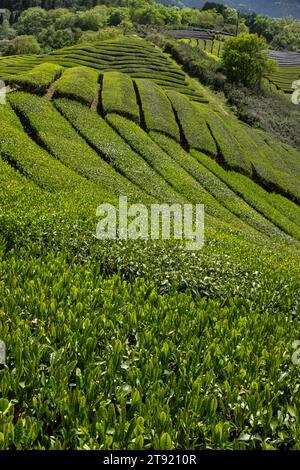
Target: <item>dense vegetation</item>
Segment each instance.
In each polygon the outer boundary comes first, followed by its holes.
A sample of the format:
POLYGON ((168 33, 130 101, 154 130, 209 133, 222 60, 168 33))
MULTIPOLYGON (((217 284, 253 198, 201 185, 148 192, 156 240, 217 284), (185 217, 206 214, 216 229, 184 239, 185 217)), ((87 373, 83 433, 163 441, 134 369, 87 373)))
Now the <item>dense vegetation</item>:
POLYGON ((234 116, 209 104, 209 92, 194 82, 169 57, 149 42, 127 38, 62 49, 46 55, 5 58, 0 59, 0 77, 9 81, 14 90, 7 95, 7 105, 0 105, 1 132, 0 147, 0 337, 7 345, 7 365, 0 370, 0 449, 299 449, 299 421, 298 366, 291 362, 298 324, 299 305, 300 201, 300 153, 268 134, 245 125, 234 116), (205 203, 206 214, 205 248, 196 252, 185 251, 180 241, 129 241, 101 242, 95 239, 96 207, 102 202, 117 203, 118 196, 126 194, 131 202, 205 203))
MULTIPOLYGON (((167 7, 159 3, 154 2, 150 4, 144 0, 126 0, 126 2, 117 2, 112 1, 102 2, 93 7, 86 2, 84 10, 78 6, 68 4, 68 8, 63 8, 63 2, 54 5, 54 9, 47 10, 51 5, 42 4, 46 8, 41 8, 41 2, 23 11, 19 8, 14 12, 14 5, 8 5, 0 27, 0 39, 12 39, 12 44, 9 49, 4 43, 3 52, 12 54, 16 36, 33 36, 38 42, 43 50, 47 51, 67 45, 71 45, 88 38, 106 39, 98 35, 114 35, 143 30, 164 29, 192 26, 202 26, 208 28, 218 27, 220 29, 226 28, 235 32, 237 17, 235 10, 227 9, 222 16, 214 10, 197 10, 189 8, 179 9, 175 7, 167 7), (107 29, 111 26, 115 29, 107 29)), ((247 29, 242 21, 240 27, 243 31, 242 25, 247 29)))
MULTIPOLYGON (((185 41, 175 41, 171 39, 167 39, 160 35, 153 35, 149 38, 162 47, 175 58, 178 63, 182 64, 186 72, 200 80, 204 84, 209 85, 215 90, 223 93, 237 115, 242 120, 251 125, 272 133, 285 142, 293 146, 299 150, 300 146, 299 137, 300 113, 297 106, 292 103, 290 94, 285 95, 277 91, 275 86, 269 82, 269 77, 266 77, 266 81, 260 82, 260 88, 251 88, 232 83, 226 78, 224 68, 222 62, 203 50, 203 45, 195 40, 187 42, 185 41)), ((283 76, 285 68, 278 68, 278 75, 283 76)), ((293 74, 300 67, 293 67, 293 74)), ((294 76, 290 76, 290 86, 294 76)))
MULTIPOLYGON (((215 8, 221 12, 224 10, 223 2, 228 6, 241 10, 243 14, 249 14, 256 12, 262 15, 267 15, 270 17, 278 18, 283 17, 294 17, 300 19, 300 6, 298 0, 286 0, 282 1, 270 0, 267 2, 263 0, 248 0, 242 3, 240 0, 226 0, 226 2, 217 1, 193 0, 185 0, 182 2, 177 1, 176 4, 182 5, 182 4, 190 6, 194 8, 204 7, 209 8, 215 8)), ((163 0, 163 3, 170 4, 174 4, 174 0, 163 0)))
MULTIPOLYGON (((97 38, 104 39, 106 35, 113 35, 143 30, 164 30, 181 28, 200 27, 220 31, 226 31, 232 33, 256 33, 264 37, 273 49, 292 50, 299 50, 300 21, 291 17, 273 18, 254 13, 239 12, 235 9, 213 2, 207 2, 203 5, 197 5, 193 8, 186 7, 181 3, 177 6, 166 6, 160 3, 153 2, 149 4, 144 0, 65 0, 56 0, 8 1, 2 0, 1 7, 7 9, 0 23, 0 39, 8 39, 12 40, 17 36, 34 36, 43 50, 49 50, 77 43, 83 37, 87 34, 92 38, 97 32, 105 36, 97 38), (107 29, 113 26, 116 30, 107 29)), ((13 54, 12 48, 8 49, 4 43, 2 50, 13 54)))

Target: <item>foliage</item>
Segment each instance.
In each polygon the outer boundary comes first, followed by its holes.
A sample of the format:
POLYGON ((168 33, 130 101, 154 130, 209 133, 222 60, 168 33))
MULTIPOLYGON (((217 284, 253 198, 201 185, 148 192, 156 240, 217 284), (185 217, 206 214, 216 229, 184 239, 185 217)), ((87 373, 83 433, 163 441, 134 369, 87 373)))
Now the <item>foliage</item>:
POLYGON ((61 74, 63 70, 61 66, 54 64, 49 63, 45 63, 35 66, 31 71, 21 74, 16 77, 12 78, 9 82, 12 86, 16 86, 33 93, 41 94, 45 93, 47 89, 61 74))
MULTIPOLYGON (((116 450, 191 449, 271 450, 299 448, 299 367, 291 361, 295 332, 299 331, 300 254, 300 207, 277 192, 299 192, 300 169, 298 152, 266 133, 241 123, 232 115, 189 100, 200 97, 177 65, 152 45, 139 39, 122 39, 68 48, 46 56, 1 58, 0 73, 30 76, 35 66, 65 67, 77 97, 51 100, 51 93, 41 97, 15 91, 7 95, 8 104, 0 106, 1 137, 0 146, 0 335, 7 347, 7 363, 0 371, 0 448, 7 450, 112 449, 116 450), (205 203, 205 245, 200 251, 185 251, 184 241, 96 240, 96 208, 102 201, 116 206, 118 195, 127 195, 130 201, 143 203, 162 202, 205 203), (128 75, 117 73, 113 86, 131 94, 132 101, 119 100, 118 113, 103 112, 104 93, 99 93, 98 111, 77 101, 79 94, 91 100, 74 69, 83 66, 95 85, 100 70, 104 87, 111 84, 112 70, 127 70, 128 75), (214 135, 215 146, 211 155, 199 144, 198 129, 206 129, 202 142, 214 135), (128 105, 137 110, 129 120, 122 115, 128 105), (152 104, 157 103, 161 113, 155 117, 152 104), (246 172, 262 185, 229 167, 246 172), (153 84, 159 82, 168 92, 153 84), (137 125, 137 111, 142 118, 137 125), (264 190, 261 180, 269 185, 264 190)), ((114 99, 109 88, 105 99, 110 106, 114 99)))
MULTIPOLYGON (((21 251, 18 257, 12 252, 7 259, 1 259, 1 268, 5 273, 5 285, 11 287, 5 297, 1 324, 2 336, 7 343, 9 367, 1 372, 1 410, 2 449, 16 448, 57 449, 112 449, 171 448, 194 449, 270 449, 288 446, 298 449, 298 397, 294 390, 297 379, 297 368, 290 361, 296 319, 285 311, 277 315, 262 315, 261 311, 236 298, 225 308, 217 301, 193 300, 190 294, 159 295, 152 282, 138 281, 126 284, 117 275, 107 280, 96 274, 92 261, 82 266, 68 264, 64 255, 49 253, 38 259, 21 251), (11 324, 15 332, 13 342, 9 333, 4 311, 12 307, 11 324), (30 304, 24 304, 22 292, 30 292, 30 304), (235 418, 228 421, 228 408, 235 418), (18 408, 18 421, 12 420, 18 408), (27 315, 18 315, 22 309, 27 315), (178 373, 184 368, 185 374, 178 373)), ((266 287, 277 278, 273 275, 266 287)))
POLYGON ((80 230, 85 231, 79 218, 76 233, 67 231, 74 223, 74 203, 67 210, 62 201, 37 187, 0 161, 1 181, 1 205, 4 209, 0 226, 6 242, 13 226, 13 244, 5 253, 1 249, 0 268, 5 283, 1 283, 1 335, 7 346, 7 367, 0 372, 1 394, 1 449, 139 449, 172 447, 182 449, 271 449, 299 447, 297 382, 299 369, 290 360, 297 316, 296 298, 299 287, 299 268, 291 256, 270 251, 256 251, 232 238, 210 238, 204 251, 198 255, 187 254, 177 246, 156 244, 133 250, 129 244, 111 247, 98 245, 87 259, 89 247, 82 251, 80 230), (169 287, 171 282, 194 285, 193 292, 179 293, 169 287), (84 263, 74 262, 71 243, 72 237, 85 257, 84 263), (133 280, 134 273, 145 264, 145 278, 133 280), (112 269, 117 265, 120 273, 107 277, 100 273, 112 269), (209 300, 196 295, 196 285, 201 293, 208 292, 209 300), (64 230, 59 230, 58 214, 63 215, 64 230), (125 270, 131 277, 131 281, 124 282, 125 270), (62 237, 66 230, 69 235, 65 241, 62 237), (234 417, 228 420, 228 409, 234 417), (14 419, 16 409, 19 417, 14 419))
POLYGON ((183 65, 185 71, 191 75, 196 77, 204 84, 218 86, 224 82, 220 69, 220 64, 199 49, 194 48, 184 43, 177 42, 173 40, 167 40, 164 44, 164 50, 171 55, 178 63, 183 65))
POLYGON ((278 93, 272 93, 265 90, 259 92, 227 85, 226 92, 229 102, 234 108, 239 118, 252 126, 258 127, 261 129, 274 134, 283 141, 293 146, 300 151, 300 140, 299 136, 300 116, 297 106, 292 104, 289 97, 282 96, 278 93))
POLYGON ((34 36, 28 35, 20 35, 15 38, 5 47, 3 51, 4 55, 19 55, 36 54, 40 52, 40 46, 37 40, 34 36))
POLYGON ((130 118, 138 122, 140 121, 140 111, 136 99, 136 95, 132 80, 124 74, 121 74, 117 72, 110 72, 104 74, 102 88, 102 100, 103 110, 105 114, 115 112, 130 118))
POLYGON ((49 22, 48 16, 46 11, 39 7, 34 7, 23 11, 18 19, 17 28, 19 35, 31 35, 37 37, 39 33, 48 26, 49 22))
POLYGON ((120 116, 112 114, 107 117, 108 121, 132 147, 135 151, 142 155, 145 160, 179 193, 177 203, 187 199, 195 203, 199 203, 203 194, 203 188, 198 182, 169 155, 164 151, 142 130, 134 123, 127 120, 120 116))
POLYGON ((300 28, 300 20, 287 15, 283 18, 276 18, 253 14, 247 20, 251 33, 256 33, 265 37, 270 44, 272 48, 282 50, 300 50, 299 36, 300 28))
POLYGON ((5 10, 2 14, 0 28, 0 40, 4 40, 2 39, 8 40, 13 39, 16 35, 16 31, 10 25, 10 14, 9 10, 5 10))
POLYGON ((184 136, 189 147, 195 148, 206 152, 215 157, 217 154, 217 149, 216 144, 209 130, 204 117, 195 107, 190 101, 181 94, 177 92, 168 92, 168 96, 180 123, 184 136))
POLYGON ((89 31, 85 32, 79 37, 78 42, 79 44, 84 43, 92 43, 94 42, 106 40, 118 38, 123 36, 123 32, 120 28, 116 28, 111 27, 107 28, 104 28, 97 32, 93 32, 89 31))
POLYGON ((74 67, 66 70, 61 77, 55 84, 54 91, 54 96, 69 97, 90 105, 95 98, 98 92, 98 84, 99 74, 95 71, 89 68, 85 67, 74 67))
MULTIPOLYGON (((252 231, 253 239, 263 238, 258 232, 277 238, 283 241, 290 241, 288 237, 281 231, 252 208, 253 204, 251 198, 249 201, 245 198, 241 199, 240 195, 243 194, 239 186, 230 185, 230 177, 235 173, 226 171, 208 156, 192 149, 189 154, 182 149, 179 145, 167 137, 157 133, 151 132, 151 138, 165 151, 171 156, 191 175, 201 184, 203 188, 201 196, 201 200, 205 205, 206 209, 206 213, 227 222, 242 234, 246 229, 248 237, 251 233, 249 225, 258 231, 252 231), (214 168, 216 175, 209 169, 214 168), (247 226, 241 223, 242 220, 247 226)), ((285 223, 281 225, 282 230, 298 239, 300 235, 300 231, 295 225, 286 219, 285 223)), ((244 178, 244 184, 246 187, 252 184, 254 188, 258 186, 248 178, 242 176, 236 172, 237 177, 244 178)), ((268 193, 261 188, 258 187, 262 194, 263 201, 268 197, 268 193)), ((279 219, 285 219, 282 215, 279 219)), ((264 213, 260 209, 259 212, 264 213)))
MULTIPOLYGON (((274 203, 274 194, 269 193, 256 183, 249 178, 236 172, 225 170, 213 160, 202 153, 192 150, 191 153, 197 160, 211 172, 210 179, 206 178, 206 184, 213 188, 222 181, 236 194, 242 197, 245 202, 268 220, 274 224, 273 227, 258 220, 257 216, 253 216, 248 210, 243 218, 240 204, 231 196, 228 200, 230 203, 230 208, 234 213, 237 209, 239 216, 250 222, 253 217, 255 225, 261 230, 276 236, 276 228, 274 231, 274 226, 278 227, 285 232, 298 240, 300 235, 299 227, 293 218, 286 215, 290 212, 286 210, 286 199, 282 198, 282 205, 274 203), (211 184, 211 177, 212 173, 218 180, 217 184, 211 184)), ((296 205, 290 202, 293 207, 291 214, 297 212, 296 205)), ((221 192, 224 194, 224 190, 221 192)))
POLYGON ((23 129, 15 127, 15 123, 1 112, 3 135, 0 144, 0 153, 2 158, 7 161, 29 179, 33 181, 40 187, 54 193, 74 198, 74 201, 81 199, 83 191, 88 199, 93 195, 103 201, 105 197, 103 190, 99 187, 87 184, 86 180, 68 169, 33 142, 23 131, 23 129))
POLYGON ((180 140, 179 129, 170 103, 166 95, 161 88, 152 83, 148 80, 143 80, 139 79, 135 81, 143 114, 143 118, 147 131, 157 131, 162 132, 174 138, 178 141, 180 140))
POLYGON ((138 38, 123 38, 109 39, 108 41, 92 44, 83 44, 67 48, 47 54, 33 57, 22 57, 4 58, 0 59, 0 75, 2 79, 9 75, 16 75, 23 71, 30 70, 33 66, 43 62, 52 62, 66 67, 86 66, 101 71, 113 70, 129 74, 135 78, 145 78, 150 79, 167 89, 175 89, 199 101, 207 101, 197 86, 197 91, 193 89, 186 77, 185 73, 166 55, 153 45, 138 38))
MULTIPOLYGON (((67 100, 55 100, 55 105, 59 110, 70 122, 75 128, 97 152, 119 172, 127 178, 127 182, 130 181, 136 185, 134 200, 148 199, 147 193, 157 200, 161 200, 174 201, 174 194, 168 186, 137 153, 132 150, 122 139, 99 115, 78 103, 73 103, 67 100), (141 188, 138 192, 137 187, 141 188)), ((114 189, 122 195, 129 195, 129 188, 124 187, 124 183, 117 188, 114 189)), ((112 184, 112 181, 107 181, 107 184, 112 184)), ((134 192, 132 187, 131 192, 134 192)))
MULTIPOLYGON (((110 165, 93 150, 88 145, 54 107, 52 103, 24 93, 15 93, 9 97, 13 107, 31 130, 31 133, 37 142, 47 149, 48 152, 59 160, 65 165, 82 176, 95 183, 101 190, 105 189, 109 196, 112 192, 116 194, 128 194, 129 200, 132 194, 136 195, 136 189, 110 165)), ((142 197, 140 191, 138 196, 142 197)))

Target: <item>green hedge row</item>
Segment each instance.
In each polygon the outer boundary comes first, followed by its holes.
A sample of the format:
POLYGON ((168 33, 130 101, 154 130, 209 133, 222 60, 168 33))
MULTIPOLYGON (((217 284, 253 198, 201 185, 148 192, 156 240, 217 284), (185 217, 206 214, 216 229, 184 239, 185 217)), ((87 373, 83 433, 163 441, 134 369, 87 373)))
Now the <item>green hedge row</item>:
POLYGON ((120 174, 108 163, 99 156, 78 134, 71 125, 55 108, 51 102, 34 96, 23 93, 13 93, 9 98, 13 107, 25 122, 37 141, 50 153, 65 165, 91 181, 97 184, 109 193, 113 192, 118 195, 127 194, 129 199, 141 198, 144 193, 120 174))
POLYGON ((183 86, 187 85, 185 81, 185 80, 174 78, 172 76, 164 74, 165 75, 161 74, 159 70, 151 72, 147 71, 147 69, 139 71, 138 72, 136 68, 130 70, 127 68, 122 69, 128 71, 131 75, 133 77, 139 78, 152 79, 167 85, 178 86, 182 87, 183 86))
MULTIPOLYGON (((202 204, 202 192, 206 193, 201 185, 184 169, 171 157, 165 152, 139 127, 133 122, 123 117, 116 114, 108 114, 106 118, 112 126, 134 150, 140 154, 177 192, 178 196, 175 202, 180 203, 188 201, 197 204, 202 204)), ((221 227, 226 232, 231 233, 236 230, 230 224, 225 221, 216 220, 213 216, 207 215, 206 220, 208 227, 221 227)), ((241 235, 241 231, 237 228, 235 233, 241 235)), ((239 220, 238 224, 242 224, 239 220)), ((245 232, 245 237, 248 235, 245 232)))
POLYGON ((273 156, 274 160, 273 165, 279 170, 288 173, 292 174, 296 179, 297 177, 300 185, 300 153, 292 147, 288 145, 283 144, 272 136, 267 134, 265 139, 266 143, 270 146, 273 151, 273 156))
POLYGON ((166 95, 161 88, 157 86, 148 80, 140 80, 135 81, 139 95, 143 113, 143 116, 147 131, 158 131, 166 134, 178 141, 180 140, 180 135, 178 126, 176 122, 172 107, 166 95))
POLYGON ((80 54, 69 54, 62 57, 62 60, 71 60, 75 62, 78 62, 83 63, 88 67, 94 67, 94 63, 96 65, 103 66, 107 64, 107 60, 101 60, 98 55, 96 56, 87 57, 87 56, 80 54))
POLYGON ((279 211, 284 214, 285 218, 286 217, 294 223, 299 227, 300 225, 300 207, 293 202, 286 198, 278 194, 272 193, 270 194, 269 195, 268 200, 272 206, 276 208, 279 211))
MULTIPOLYGON (((107 161, 130 181, 140 187, 140 201, 150 200, 150 194, 152 199, 171 201, 176 200, 176 194, 156 172, 135 152, 131 148, 99 115, 80 104, 66 100, 55 100, 55 105, 65 117, 97 152, 104 157, 107 161)), ((123 188, 123 196, 127 195, 123 188)), ((111 180, 110 184, 114 184, 111 180)))
POLYGON ((12 86, 18 86, 27 91, 34 93, 41 94, 45 93, 48 87, 59 77, 63 70, 61 66, 50 63, 45 63, 36 66, 31 70, 23 74, 20 74, 16 77, 12 78, 9 82, 12 86))
POLYGON ((195 105, 200 113, 202 115, 210 129, 210 131, 218 147, 218 156, 223 162, 227 166, 240 172, 250 175, 252 174, 252 169, 251 162, 246 152, 244 152, 242 147, 235 137, 234 132, 230 130, 226 123, 226 119, 221 117, 221 115, 200 104, 196 103, 195 105))
POLYGON ((150 136, 162 149, 175 159, 177 163, 183 167, 188 173, 200 183, 203 188, 203 192, 201 196, 205 205, 205 212, 231 224, 232 227, 238 227, 243 230, 249 232, 246 237, 254 242, 262 242, 267 243, 268 238, 265 235, 274 237, 281 241, 291 242, 289 238, 250 206, 240 197, 224 182, 205 167, 197 157, 200 153, 194 150, 190 155, 181 148, 178 144, 167 137, 155 132, 151 132, 150 136))
POLYGON ((6 102, 6 104, 1 104, 0 109, 0 122, 4 122, 22 131, 23 127, 20 121, 17 116, 13 111, 9 102, 6 102))
POLYGON ((299 203, 300 201, 300 189, 299 180, 287 163, 289 159, 289 154, 288 156, 280 144, 276 146, 277 138, 272 139, 274 147, 269 145, 270 141, 270 136, 266 133, 249 127, 245 127, 248 133, 257 144, 258 150, 256 159, 253 162, 253 167, 255 171, 255 178, 267 188, 276 192, 279 192, 299 203))

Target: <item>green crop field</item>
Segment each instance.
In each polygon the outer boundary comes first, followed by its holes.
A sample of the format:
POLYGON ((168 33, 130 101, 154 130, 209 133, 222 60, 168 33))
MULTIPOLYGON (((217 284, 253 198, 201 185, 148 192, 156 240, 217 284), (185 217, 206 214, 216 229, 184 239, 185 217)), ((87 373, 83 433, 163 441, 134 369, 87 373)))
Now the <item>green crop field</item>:
POLYGON ((230 113, 212 106, 204 87, 202 92, 171 58, 149 42, 128 38, 70 47, 44 55, 0 58, 0 79, 10 85, 6 104, 0 104, 0 340, 6 344, 6 362, 0 365, 0 449, 60 450, 65 449, 233 449, 245 450, 300 449, 300 425, 299 366, 295 360, 295 341, 300 340, 300 153, 272 136, 243 123, 230 113), (102 203, 117 205, 121 196, 127 196, 129 204, 205 204, 205 244, 199 251, 184 250, 184 242, 176 239, 97 240, 97 207, 102 203))

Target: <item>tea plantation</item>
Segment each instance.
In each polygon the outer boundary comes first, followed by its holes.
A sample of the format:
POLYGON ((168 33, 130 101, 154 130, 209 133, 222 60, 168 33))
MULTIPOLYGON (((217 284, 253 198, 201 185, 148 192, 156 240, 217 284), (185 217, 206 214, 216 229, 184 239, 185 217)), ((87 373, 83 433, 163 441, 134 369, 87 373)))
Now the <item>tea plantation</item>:
POLYGON ((300 154, 272 136, 240 122, 233 115, 210 104, 207 90, 197 85, 160 49, 140 39, 120 39, 66 48, 47 55, 0 58, 0 78, 10 85, 6 104, 0 105, 0 339, 6 343, 7 360, 0 368, 0 449, 300 449, 300 373, 294 341, 300 340, 300 154), (96 208, 102 203, 118 204, 118 197, 126 195, 131 203, 200 203, 205 205, 205 245, 200 251, 187 251, 179 240, 98 241, 95 236, 97 223, 96 208))

